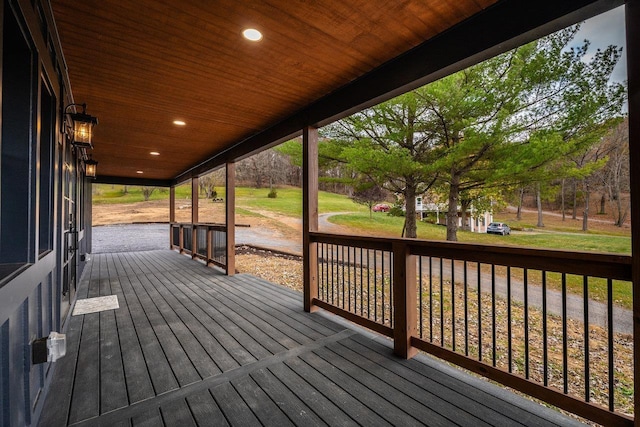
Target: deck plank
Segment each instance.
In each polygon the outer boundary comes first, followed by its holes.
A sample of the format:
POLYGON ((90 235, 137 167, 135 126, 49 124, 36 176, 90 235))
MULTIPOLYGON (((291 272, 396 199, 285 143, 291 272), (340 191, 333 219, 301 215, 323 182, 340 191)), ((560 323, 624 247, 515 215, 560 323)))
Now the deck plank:
MULTIPOLYGON (((273 401, 267 394, 269 387, 267 387, 267 392, 264 390, 254 381, 255 377, 251 376, 245 376, 232 382, 233 386, 256 416, 260 421, 264 425, 290 426, 294 425, 288 417, 283 413, 283 406, 290 400, 274 398, 273 401)), ((307 421, 301 425, 313 425, 307 421)))
POLYGON ((151 296, 146 291, 142 283, 144 276, 130 277, 132 286, 142 306, 144 312, 147 318, 160 347, 163 351, 180 386, 194 382, 201 379, 192 363, 176 337, 157 307, 151 296))
POLYGON ((131 425, 134 427, 154 427, 163 426, 164 424, 161 414, 159 409, 154 409, 134 416, 131 420, 131 425))
POLYGON ((293 340, 276 327, 266 321, 258 319, 252 314, 251 309, 246 301, 242 301, 234 300, 233 296, 221 291, 219 287, 213 286, 209 283, 197 279, 197 277, 189 275, 189 279, 194 279, 188 284, 197 294, 204 295, 213 302, 220 311, 254 338, 256 341, 261 343, 272 355, 288 348, 297 347, 300 343, 293 340))
POLYGON ((212 389, 211 392, 217 404, 220 408, 231 425, 252 427, 253 426, 263 426, 235 389, 230 383, 226 383, 212 389))
POLYGON ((88 418, 94 417, 99 415, 100 403, 100 366, 98 362, 100 357, 99 352, 99 313, 85 314, 76 369, 76 374, 73 389, 73 396, 71 402, 69 418, 70 423, 78 422, 88 418))
POLYGON ((336 363, 342 363, 345 361, 334 357, 323 358, 314 353, 302 355, 300 358, 319 371, 327 378, 337 384, 371 411, 383 418, 389 423, 393 425, 414 426, 420 425, 420 422, 415 418, 397 407, 378 394, 368 388, 351 376, 342 371, 339 367, 335 366, 336 363))
POLYGON ((129 310, 144 356, 147 368, 151 378, 155 394, 158 394, 178 387, 178 383, 161 346, 145 314, 141 304, 132 288, 133 286, 128 276, 121 281, 123 291, 129 310))
POLYGON ((100 412, 102 413, 129 405, 125 378, 123 361, 121 353, 118 332, 114 310, 111 310, 99 313, 100 333, 100 400, 100 412))
POLYGON ((327 377, 321 372, 299 358, 295 358, 285 362, 286 366, 310 383, 310 385, 320 392, 326 399, 330 401, 352 419, 361 425, 389 426, 392 425, 352 395, 340 385, 334 381, 326 381, 327 377))
POLYGON ((299 399, 325 422, 330 425, 339 425, 343 426, 356 425, 358 424, 318 390, 310 385, 309 378, 303 378, 283 363, 269 367, 269 371, 299 399))
POLYGON ((192 327, 202 336, 207 337, 207 341, 211 347, 210 354, 214 355, 215 359, 222 370, 224 371, 235 368, 239 365, 250 363, 258 360, 247 349, 238 342, 239 335, 232 334, 221 324, 217 321, 226 321, 227 319, 218 315, 213 309, 207 310, 212 307, 204 300, 192 293, 184 287, 180 288, 176 287, 170 281, 166 286, 174 287, 173 292, 173 296, 184 310, 182 314, 192 327), (208 337, 211 337, 210 343, 208 337), (222 351, 218 352, 221 347, 222 351))
POLYGON ((209 425, 213 425, 222 427, 229 426, 229 424, 218 406, 215 402, 209 390, 204 390, 199 392, 194 393, 187 397, 187 402, 194 417, 198 425, 204 426, 209 425))
POLYGON ((155 395, 153 387, 145 359, 136 329, 133 323, 132 316, 121 286, 119 277, 112 284, 112 293, 118 297, 120 309, 114 310, 116 318, 116 325, 120 342, 120 347, 128 395, 131 403, 140 401, 151 397, 155 395))
POLYGON ((165 426, 178 426, 182 427, 197 426, 190 409, 185 400, 179 399, 181 400, 175 400, 161 407, 161 413, 165 426))
MULTIPOLYGON (((139 278, 142 286, 153 301, 158 312, 177 341, 180 347, 197 372, 199 378, 193 380, 201 379, 222 372, 203 347, 201 342, 196 338, 190 329, 179 317, 173 308, 165 301, 168 296, 162 287, 154 276, 145 275, 139 278)), ((189 367, 185 359, 184 362, 189 367)))

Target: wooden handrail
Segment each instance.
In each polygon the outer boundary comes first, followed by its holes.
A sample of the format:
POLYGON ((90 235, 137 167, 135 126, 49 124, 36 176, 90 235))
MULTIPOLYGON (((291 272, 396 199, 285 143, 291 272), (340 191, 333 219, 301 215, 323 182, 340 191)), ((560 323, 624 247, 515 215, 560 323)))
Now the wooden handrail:
POLYGON ((312 241, 316 242, 391 251, 393 244, 401 242, 409 246, 412 255, 419 255, 454 259, 464 261, 497 264, 514 267, 540 269, 552 272, 585 275, 627 281, 631 281, 631 267, 632 259, 630 255, 561 250, 539 249, 439 241, 398 238, 386 238, 339 235, 327 233, 310 233, 312 241))

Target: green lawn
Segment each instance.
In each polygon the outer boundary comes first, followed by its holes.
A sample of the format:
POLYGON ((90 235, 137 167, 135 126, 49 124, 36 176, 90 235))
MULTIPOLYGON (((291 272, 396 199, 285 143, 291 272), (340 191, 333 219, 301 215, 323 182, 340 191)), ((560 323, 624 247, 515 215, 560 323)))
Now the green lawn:
MULTIPOLYGON (((270 211, 294 217, 302 217, 302 193, 300 188, 283 188, 277 189, 277 197, 272 199, 267 197, 270 189, 266 188, 259 189, 244 187, 238 187, 236 190, 236 206, 248 209, 253 209, 263 211, 270 211)), ((320 191, 318 196, 319 210, 320 213, 336 212, 369 212, 365 206, 355 203, 346 196, 320 191)))
MULTIPOLYGON (((461 242, 534 247, 542 248, 621 253, 630 254, 631 248, 630 236, 615 236, 600 234, 588 234, 563 232, 559 233, 546 231, 542 232, 516 232, 509 236, 490 235, 483 233, 475 233, 458 230, 458 240, 461 242)), ((349 227, 355 230, 363 230, 369 234, 374 233, 387 236, 400 237, 404 221, 403 217, 391 217, 383 213, 374 213, 372 220, 366 212, 365 214, 349 214, 332 216, 331 222, 349 227)), ((430 240, 446 240, 446 230, 445 226, 418 222, 418 238, 430 240)))

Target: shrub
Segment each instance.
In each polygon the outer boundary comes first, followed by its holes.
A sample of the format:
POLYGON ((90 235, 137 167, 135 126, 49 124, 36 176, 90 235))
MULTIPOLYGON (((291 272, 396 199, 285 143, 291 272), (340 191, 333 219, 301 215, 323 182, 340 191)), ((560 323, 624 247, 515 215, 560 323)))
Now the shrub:
POLYGON ((401 217, 405 217, 405 213, 403 209, 403 205, 399 202, 395 202, 391 207, 388 213, 389 216, 401 217))
POLYGON ((268 198, 272 198, 271 199, 277 198, 277 190, 274 188, 272 188, 268 194, 268 198))

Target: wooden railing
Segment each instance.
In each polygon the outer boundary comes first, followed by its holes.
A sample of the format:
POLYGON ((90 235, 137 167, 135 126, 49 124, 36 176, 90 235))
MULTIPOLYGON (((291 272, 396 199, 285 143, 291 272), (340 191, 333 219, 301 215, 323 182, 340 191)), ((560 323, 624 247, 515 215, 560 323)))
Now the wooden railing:
POLYGON ((336 235, 312 232, 310 238, 317 264, 317 295, 312 295, 311 304, 323 308, 393 339, 396 353, 407 358, 421 350, 578 415, 605 425, 632 424, 633 392, 633 367, 625 366, 633 362, 632 313, 615 304, 616 296, 631 293, 631 256, 400 239, 385 239, 336 235))
POLYGON ((170 247, 183 253, 189 254, 194 258, 202 259, 209 265, 214 265, 225 268, 227 263, 226 242, 226 226, 222 224, 204 224, 200 223, 196 224, 186 223, 170 223, 170 247))

